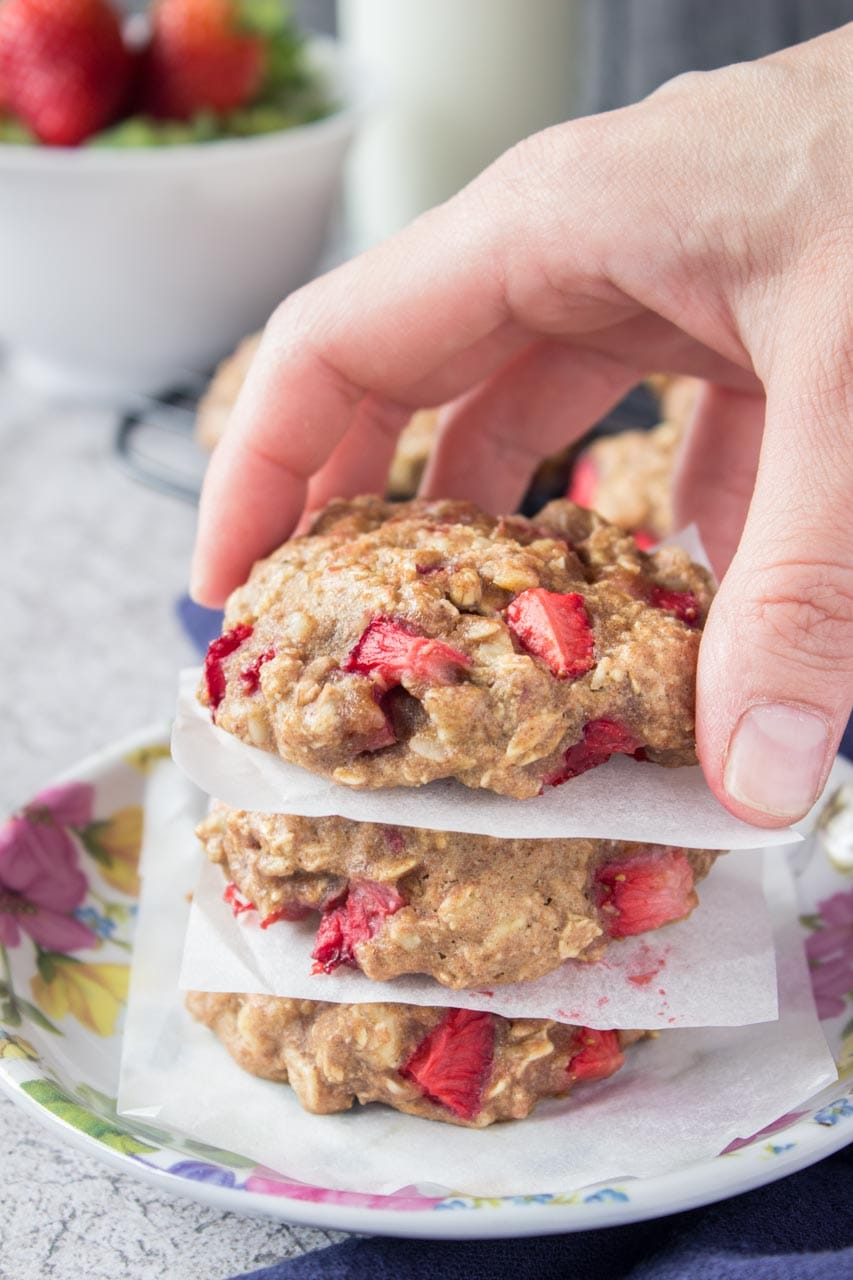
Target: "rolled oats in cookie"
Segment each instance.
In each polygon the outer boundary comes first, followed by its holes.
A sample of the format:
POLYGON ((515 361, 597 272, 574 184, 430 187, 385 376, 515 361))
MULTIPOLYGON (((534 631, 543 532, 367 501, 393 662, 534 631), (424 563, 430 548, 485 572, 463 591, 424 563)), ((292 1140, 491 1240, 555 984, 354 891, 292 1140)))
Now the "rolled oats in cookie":
POLYGON ((480 1129, 498 1121, 525 1118, 544 1098, 565 1096, 575 1085, 608 1077, 624 1065, 624 1050, 647 1033, 636 1031, 600 1031, 545 1020, 504 1018, 485 1012, 382 1003, 336 1004, 257 995, 190 992, 186 1001, 191 1014, 214 1031, 240 1067, 252 1074, 291 1085, 304 1109, 317 1115, 345 1111, 355 1103, 379 1102, 411 1115, 480 1129))
POLYGON ((612 940, 647 932, 688 916, 698 903, 695 886, 713 866, 717 853, 604 840, 504 839, 355 822, 339 817, 312 818, 248 812, 217 805, 197 830, 209 858, 220 865, 227 883, 223 894, 236 914, 256 910, 263 928, 320 914, 313 956, 315 973, 329 973, 342 965, 360 969, 371 980, 384 981, 406 974, 427 974, 450 988, 477 988, 537 979, 569 959, 600 960, 612 940))
POLYGON ((200 695, 221 728, 284 759, 351 787, 413 786, 444 777, 518 798, 532 797, 621 753, 671 767, 695 763, 694 710, 695 670, 701 631, 713 592, 707 572, 676 547, 643 554, 632 538, 594 514, 563 501, 550 504, 535 518, 493 518, 465 501, 416 501, 396 505, 364 498, 329 504, 310 531, 256 564, 247 582, 228 598, 224 633, 209 648, 200 695))

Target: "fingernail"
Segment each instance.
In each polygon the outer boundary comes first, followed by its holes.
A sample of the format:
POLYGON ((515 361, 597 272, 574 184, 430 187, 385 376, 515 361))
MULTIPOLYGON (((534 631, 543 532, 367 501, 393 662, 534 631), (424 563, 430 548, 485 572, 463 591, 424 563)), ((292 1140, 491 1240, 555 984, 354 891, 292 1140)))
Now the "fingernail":
POLYGON ((733 799, 769 815, 792 819, 801 817, 816 801, 821 783, 828 742, 828 727, 820 716, 783 704, 766 704, 753 707, 743 715, 731 739, 724 774, 724 787, 733 799))

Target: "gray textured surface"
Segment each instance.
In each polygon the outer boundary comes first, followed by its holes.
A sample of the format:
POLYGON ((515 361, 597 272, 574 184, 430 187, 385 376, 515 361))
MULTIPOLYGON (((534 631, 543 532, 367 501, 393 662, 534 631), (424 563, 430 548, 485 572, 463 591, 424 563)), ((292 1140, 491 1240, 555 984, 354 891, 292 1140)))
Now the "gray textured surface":
MULTIPOLYGON (((0 376, 0 708, 0 809, 4 813, 20 803, 55 773, 132 730, 171 716, 177 667, 194 657, 173 615, 174 600, 185 585, 195 514, 190 507, 140 487, 123 475, 110 454, 114 418, 106 412, 50 410, 13 390, 0 376)), ((182 1200, 173 1200, 72 1150, 0 1095, 0 1279, 5 1280, 154 1280, 218 1280, 320 1246, 341 1236, 225 1214, 182 1200)))

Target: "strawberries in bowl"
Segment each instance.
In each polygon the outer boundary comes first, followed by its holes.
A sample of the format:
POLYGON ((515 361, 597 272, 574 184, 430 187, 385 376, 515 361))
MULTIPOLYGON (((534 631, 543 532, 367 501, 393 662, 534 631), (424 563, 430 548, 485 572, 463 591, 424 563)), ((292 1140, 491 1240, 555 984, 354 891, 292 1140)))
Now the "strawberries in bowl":
POLYGON ((111 146, 169 145, 272 132, 321 118, 332 106, 305 60, 303 43, 284 6, 261 0, 152 0, 146 23, 123 24, 111 0, 0 0, 0 140, 72 147, 88 142, 111 146))

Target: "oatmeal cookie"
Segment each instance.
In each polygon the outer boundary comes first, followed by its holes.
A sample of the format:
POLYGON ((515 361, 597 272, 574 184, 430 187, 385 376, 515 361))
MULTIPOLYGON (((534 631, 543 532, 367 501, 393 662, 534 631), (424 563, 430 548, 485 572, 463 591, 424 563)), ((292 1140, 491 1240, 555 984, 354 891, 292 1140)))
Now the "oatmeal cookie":
POLYGON ((209 858, 221 868, 228 884, 224 895, 236 914, 256 909, 263 927, 320 913, 313 972, 331 972, 341 964, 360 969, 372 980, 385 981, 404 974, 428 974, 450 988, 473 988, 537 979, 569 959, 598 960, 612 940, 643 933, 688 916, 698 902, 694 886, 713 866, 717 853, 604 840, 506 839, 357 822, 338 817, 311 818, 241 811, 219 804, 196 830, 209 858))
POLYGON ((628 431, 598 440, 582 452, 574 465, 568 497, 579 505, 591 508, 621 528, 633 533, 642 547, 647 548, 673 531, 673 484, 676 455, 693 410, 701 383, 688 377, 650 379, 659 398, 664 421, 650 431, 628 431))
POLYGON ((395 1004, 337 1004, 255 995, 190 992, 186 1002, 191 1014, 214 1031, 240 1067, 252 1074, 292 1085, 303 1108, 318 1115, 348 1110, 354 1103, 380 1102, 411 1115, 476 1128, 529 1115, 540 1100, 566 1095, 575 1084, 609 1077, 624 1064, 624 1049, 647 1033, 637 1031, 600 1031, 539 1019, 506 1019, 490 1013, 395 1004))
POLYGON ((221 728, 286 760, 352 787, 419 785, 444 777, 518 798, 531 797, 621 753, 669 766, 694 764, 695 671, 701 631, 712 594, 709 575, 677 547, 644 555, 632 538, 592 513, 564 501, 549 504, 535 519, 490 517, 468 502, 420 501, 396 505, 364 498, 329 504, 305 537, 293 539, 256 566, 227 602, 224 633, 210 645, 199 695, 221 728))

